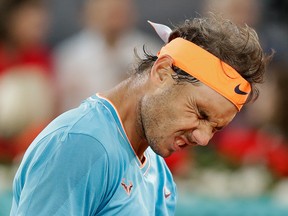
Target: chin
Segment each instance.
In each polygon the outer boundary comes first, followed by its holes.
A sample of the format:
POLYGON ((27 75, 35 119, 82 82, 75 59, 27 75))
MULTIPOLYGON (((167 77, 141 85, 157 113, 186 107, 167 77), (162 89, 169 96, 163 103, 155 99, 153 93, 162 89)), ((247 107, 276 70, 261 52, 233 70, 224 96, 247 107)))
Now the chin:
POLYGON ((148 139, 148 143, 151 149, 158 155, 164 158, 168 157, 175 151, 171 148, 169 149, 164 143, 163 141, 162 143, 160 139, 148 139))
POLYGON ((158 152, 154 151, 155 153, 164 158, 166 158, 172 155, 173 153, 173 151, 165 150, 166 151, 162 151, 158 152))

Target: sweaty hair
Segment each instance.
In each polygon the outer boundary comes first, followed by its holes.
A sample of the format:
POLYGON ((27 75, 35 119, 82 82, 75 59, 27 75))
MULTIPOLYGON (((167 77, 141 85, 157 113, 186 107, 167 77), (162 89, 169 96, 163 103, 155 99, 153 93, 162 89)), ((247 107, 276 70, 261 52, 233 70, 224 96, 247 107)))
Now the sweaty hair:
MULTIPOLYGON (((266 65, 273 55, 266 56, 261 48, 257 34, 255 30, 246 25, 244 27, 238 26, 226 19, 212 14, 212 15, 206 18, 195 18, 191 20, 186 20, 183 24, 176 26, 170 35, 169 42, 178 37, 180 37, 192 42, 206 50, 231 66, 245 79, 251 84, 252 89, 249 97, 247 101, 254 100, 258 97, 259 92, 255 84, 263 82, 263 78, 266 65)), ((158 56, 151 55, 146 52, 144 47, 144 53, 145 57, 139 61, 138 67, 136 69, 135 73, 142 73, 152 67, 158 56)), ((178 82, 186 81, 194 83, 199 81, 184 71, 175 66, 171 66, 175 73, 172 77, 178 82)))

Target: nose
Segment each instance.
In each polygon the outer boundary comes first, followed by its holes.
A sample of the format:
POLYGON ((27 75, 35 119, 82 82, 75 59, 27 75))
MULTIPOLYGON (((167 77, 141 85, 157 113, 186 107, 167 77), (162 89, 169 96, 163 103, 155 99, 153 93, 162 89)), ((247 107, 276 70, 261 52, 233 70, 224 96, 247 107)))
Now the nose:
POLYGON ((206 146, 209 142, 213 136, 215 134, 211 131, 213 130, 207 126, 207 127, 198 128, 192 132, 192 134, 194 141, 195 142, 199 145, 204 146, 206 146))

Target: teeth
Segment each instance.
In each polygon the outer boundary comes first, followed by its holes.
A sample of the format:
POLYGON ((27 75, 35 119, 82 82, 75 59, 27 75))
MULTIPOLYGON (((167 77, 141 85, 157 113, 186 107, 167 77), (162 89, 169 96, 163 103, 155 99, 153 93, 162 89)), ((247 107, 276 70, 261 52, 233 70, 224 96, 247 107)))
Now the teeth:
POLYGON ((186 143, 185 143, 181 144, 179 144, 177 145, 181 147, 187 145, 186 143))
POLYGON ((176 141, 176 145, 180 147, 187 145, 186 144, 186 142, 182 139, 177 139, 176 141))

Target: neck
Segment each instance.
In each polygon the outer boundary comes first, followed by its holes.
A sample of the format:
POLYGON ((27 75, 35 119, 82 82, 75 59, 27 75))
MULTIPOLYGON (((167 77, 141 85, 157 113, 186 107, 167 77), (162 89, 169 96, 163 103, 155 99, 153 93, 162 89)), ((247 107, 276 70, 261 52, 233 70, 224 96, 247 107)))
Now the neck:
POLYGON ((140 161, 142 161, 144 153, 148 146, 147 140, 146 139, 142 128, 142 124, 140 112, 140 104, 143 96, 143 92, 145 92, 147 87, 147 75, 141 75, 143 76, 139 79, 131 77, 121 83, 110 91, 100 94, 102 95, 111 101, 116 108, 120 116, 123 125, 129 140, 136 154, 140 161))

